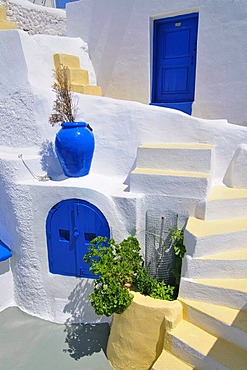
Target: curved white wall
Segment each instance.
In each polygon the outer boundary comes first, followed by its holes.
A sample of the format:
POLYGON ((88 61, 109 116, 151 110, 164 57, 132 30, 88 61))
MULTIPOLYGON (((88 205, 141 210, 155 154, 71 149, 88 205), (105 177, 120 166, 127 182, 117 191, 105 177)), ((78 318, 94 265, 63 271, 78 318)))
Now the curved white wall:
POLYGON ((198 0, 127 0, 123 1, 107 0, 83 0, 83 1, 67 4, 67 27, 69 36, 79 36, 89 44, 89 50, 99 83, 102 87, 104 95, 120 99, 132 100, 149 103, 151 91, 152 27, 153 19, 166 17, 193 12, 199 12, 199 25, 197 59, 196 92, 193 115, 201 118, 212 119, 226 118, 229 122, 240 125, 247 125, 247 115, 245 107, 247 96, 246 84, 247 80, 246 56, 247 40, 245 36, 247 24, 247 12, 246 1, 198 0))

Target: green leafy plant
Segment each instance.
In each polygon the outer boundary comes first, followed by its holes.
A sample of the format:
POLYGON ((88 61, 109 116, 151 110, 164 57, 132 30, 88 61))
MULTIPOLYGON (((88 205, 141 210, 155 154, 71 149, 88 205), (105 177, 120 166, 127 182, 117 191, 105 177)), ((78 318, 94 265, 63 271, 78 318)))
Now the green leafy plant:
POLYGON ((150 296, 153 298, 157 299, 168 300, 170 301, 174 299, 174 289, 176 288, 169 285, 166 285, 163 281, 159 283, 156 279, 149 276, 147 271, 144 267, 140 267, 140 268, 137 273, 133 280, 133 285, 135 289, 141 293, 141 294, 150 296))
POLYGON ((89 297, 96 314, 109 316, 115 313, 122 313, 129 305, 133 299, 133 295, 129 290, 130 287, 141 293, 159 299, 174 300, 174 288, 149 276, 144 266, 142 266, 143 262, 140 252, 140 248, 138 240, 134 236, 130 236, 117 245, 114 239, 106 240, 108 238, 98 237, 92 241, 88 252, 84 257, 84 261, 90 264, 90 270, 99 277, 94 281, 94 291, 89 297))
POLYGON ((173 271, 172 271, 175 278, 176 286, 174 292, 175 297, 176 297, 178 293, 181 276, 181 274, 182 260, 186 252, 186 249, 184 245, 183 246, 184 231, 183 229, 179 229, 177 226, 171 229, 170 229, 173 246, 176 258, 175 261, 175 265, 173 271))
POLYGON ((112 239, 108 240, 102 237, 98 237, 91 242, 91 246, 88 253, 84 256, 84 260, 90 264, 90 269, 94 274, 100 276, 94 282, 94 291, 89 297, 96 314, 109 316, 115 313, 120 313, 124 311, 132 301, 133 295, 129 292, 128 287, 132 284, 133 278, 140 267, 143 258, 140 255, 140 247, 136 238, 130 236, 119 244, 118 244, 112 239))

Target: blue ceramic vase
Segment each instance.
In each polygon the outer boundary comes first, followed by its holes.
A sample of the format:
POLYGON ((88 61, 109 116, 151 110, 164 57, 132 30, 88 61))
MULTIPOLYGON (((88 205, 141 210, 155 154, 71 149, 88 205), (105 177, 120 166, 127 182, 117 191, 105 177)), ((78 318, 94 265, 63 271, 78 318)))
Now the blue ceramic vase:
POLYGON ((94 136, 91 130, 87 127, 87 123, 83 122, 65 122, 61 125, 62 127, 59 131, 56 136, 55 143, 55 149, 60 163, 64 173, 68 177, 81 177, 86 175, 89 173, 93 156, 94 150, 94 136))

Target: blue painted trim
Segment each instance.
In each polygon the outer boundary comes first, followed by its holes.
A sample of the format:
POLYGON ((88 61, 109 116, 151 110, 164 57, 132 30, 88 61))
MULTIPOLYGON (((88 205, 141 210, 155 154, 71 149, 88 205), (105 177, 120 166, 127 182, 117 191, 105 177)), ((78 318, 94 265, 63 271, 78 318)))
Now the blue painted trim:
POLYGON ((12 253, 8 247, 7 247, 5 243, 3 243, 0 239, 0 261, 4 261, 10 258, 11 256, 12 258, 12 253))
POLYGON ((169 108, 181 111, 189 115, 191 115, 192 111, 192 106, 193 102, 183 102, 179 103, 150 103, 150 105, 160 106, 162 107, 169 108))

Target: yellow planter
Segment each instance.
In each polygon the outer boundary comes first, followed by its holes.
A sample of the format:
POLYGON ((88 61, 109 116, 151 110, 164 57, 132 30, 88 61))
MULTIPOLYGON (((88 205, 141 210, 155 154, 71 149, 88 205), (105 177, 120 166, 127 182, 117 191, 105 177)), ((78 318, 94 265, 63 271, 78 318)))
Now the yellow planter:
POLYGON ((107 356, 114 370, 126 369, 131 370, 146 370, 151 369, 152 365, 159 356, 162 351, 164 342, 164 337, 166 330, 169 330, 176 326, 182 319, 182 304, 178 301, 167 301, 155 299, 150 297, 141 295, 140 293, 132 292, 134 295, 134 299, 128 308, 120 315, 116 314, 114 315, 109 339, 107 349, 107 356))

